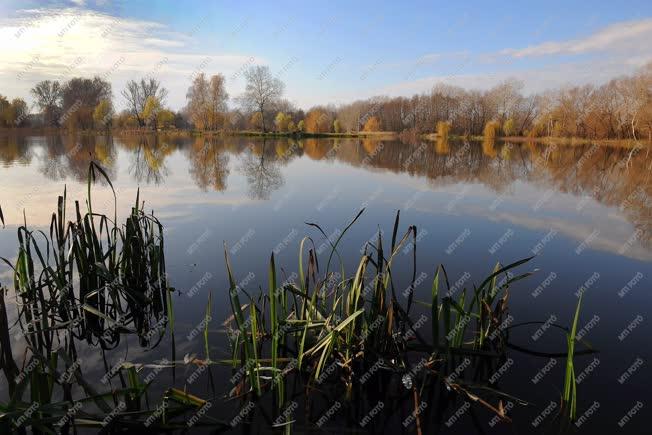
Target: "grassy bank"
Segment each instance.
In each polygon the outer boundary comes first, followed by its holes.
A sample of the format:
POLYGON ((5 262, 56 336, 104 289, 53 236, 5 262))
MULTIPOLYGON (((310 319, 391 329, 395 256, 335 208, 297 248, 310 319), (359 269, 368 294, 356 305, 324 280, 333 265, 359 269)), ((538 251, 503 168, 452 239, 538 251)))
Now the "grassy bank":
MULTIPOLYGON (((251 130, 239 131, 217 130, 177 129, 165 129, 153 130, 145 128, 137 129, 110 129, 112 133, 118 135, 141 135, 146 134, 185 135, 195 136, 216 137, 227 136, 240 137, 281 138, 292 138, 296 139, 307 138, 363 138, 392 139, 399 137, 395 132, 367 132, 345 133, 320 133, 298 132, 264 132, 251 130)), ((79 132, 82 134, 105 134, 107 130, 87 130, 79 132)))
MULTIPOLYGON (((87 136, 96 135, 104 135, 108 132, 117 135, 139 135, 162 134, 170 136, 194 136, 217 137, 221 136, 244 137, 277 138, 359 138, 385 140, 400 140, 404 142, 416 141, 423 139, 435 142, 440 139, 440 135, 436 133, 416 134, 408 134, 380 131, 374 132, 334 133, 282 132, 238 131, 179 129, 174 128, 154 130, 147 128, 82 130, 73 130, 54 128, 19 128, 7 129, 0 129, 0 136, 15 136, 65 134, 79 134, 87 136)), ((558 137, 497 136, 494 140, 516 143, 525 143, 532 142, 553 145, 562 145, 566 146, 591 144, 626 148, 645 147, 652 147, 652 141, 645 139, 597 139, 558 137)), ((486 137, 479 135, 467 136, 450 134, 446 137, 450 140, 462 140, 483 141, 486 137)))
POLYGON ((385 132, 381 131, 377 132, 364 132, 328 133, 291 132, 265 132, 265 133, 257 131, 227 131, 220 134, 235 136, 275 137, 311 138, 367 138, 390 139, 398 137, 395 132, 385 132))

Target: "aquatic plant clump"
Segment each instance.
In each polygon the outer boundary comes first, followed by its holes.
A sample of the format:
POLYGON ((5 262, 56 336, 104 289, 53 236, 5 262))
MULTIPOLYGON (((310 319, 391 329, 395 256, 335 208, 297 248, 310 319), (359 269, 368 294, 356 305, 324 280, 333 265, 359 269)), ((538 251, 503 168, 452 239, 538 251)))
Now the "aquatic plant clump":
POLYGON ((165 264, 163 226, 153 214, 146 214, 138 196, 124 224, 118 227, 116 207, 112 217, 94 212, 91 193, 93 185, 99 176, 115 192, 106 172, 95 163, 90 163, 88 177, 88 194, 85 213, 77 200, 73 220, 66 220, 67 202, 66 190, 58 199, 57 208, 52 215, 48 233, 30 229, 26 221, 17 229, 18 251, 15 263, 2 259, 13 271, 13 283, 16 309, 15 324, 9 327, 6 300, 7 289, 1 289, 0 320, 4 326, 0 335, 2 362, 0 366, 7 380, 10 403, 0 405, 4 414, 0 418, 0 426, 19 428, 44 424, 48 415, 66 411, 66 403, 72 400, 72 385, 76 383, 88 394, 84 401, 93 400, 101 411, 108 412, 112 409, 83 378, 78 350, 81 341, 101 349, 106 368, 106 352, 118 346, 123 334, 136 334, 143 347, 156 347, 173 321, 171 298, 165 264), (11 349, 10 328, 24 340, 26 350, 21 363, 16 363, 11 349), (30 403, 39 404, 39 411, 31 413, 16 427, 15 415, 26 415, 30 403), (65 400, 56 406, 51 401, 62 394, 65 400), (60 386, 64 393, 55 393, 55 385, 60 386), (46 403, 53 408, 45 412, 46 403), (23 397, 29 391, 29 400, 23 397))
POLYGON ((286 374, 294 371, 304 378, 308 389, 322 389, 328 384, 342 382, 344 398, 351 402, 363 401, 361 397, 381 397, 383 391, 378 387, 396 377, 404 387, 403 394, 414 403, 414 420, 419 424, 419 411, 425 404, 438 402, 445 408, 457 395, 484 406, 505 420, 509 420, 504 410, 504 399, 525 403, 487 385, 486 373, 493 373, 506 360, 508 300, 510 284, 529 276, 531 271, 516 275, 507 272, 529 262, 530 257, 505 266, 498 264, 490 275, 477 287, 461 290, 458 297, 451 289, 445 267, 436 268, 429 301, 415 301, 417 228, 411 225, 402 237, 398 238, 399 216, 397 212, 389 251, 385 249, 380 231, 376 241, 367 245, 354 273, 347 275, 338 247, 343 236, 360 216, 362 210, 332 243, 319 225, 311 223, 331 245, 326 265, 320 265, 312 238, 306 237, 300 243, 298 273, 298 281, 278 283, 274 254, 270 257, 268 290, 255 297, 237 287, 225 248, 233 315, 225 324, 230 330, 233 365, 246 371, 235 391, 242 395, 248 391, 259 396, 268 391, 276 391, 278 403, 284 403, 286 374), (408 287, 399 293, 392 270, 398 253, 412 251, 412 278, 408 287), (420 314, 412 314, 417 305, 426 310, 420 314), (239 300, 245 294, 246 302, 239 300))

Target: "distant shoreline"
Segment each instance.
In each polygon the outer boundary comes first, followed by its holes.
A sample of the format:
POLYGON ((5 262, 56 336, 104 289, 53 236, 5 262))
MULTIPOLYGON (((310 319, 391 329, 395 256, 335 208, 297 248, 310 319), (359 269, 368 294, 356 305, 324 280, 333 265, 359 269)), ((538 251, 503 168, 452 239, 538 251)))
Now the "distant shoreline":
POLYGON ((227 131, 223 132, 210 132, 218 135, 235 136, 268 137, 316 138, 375 138, 390 139, 397 138, 398 134, 394 132, 385 132, 381 131, 377 132, 359 132, 353 133, 349 132, 343 133, 320 133, 298 132, 271 132, 241 131, 227 131))
MULTIPOLYGON (((525 143, 530 142, 541 143, 551 145, 585 145, 590 144, 628 147, 632 147, 636 144, 647 146, 652 146, 652 141, 645 139, 592 139, 569 137, 552 137, 548 136, 542 137, 514 136, 496 136, 494 139, 506 142, 525 143)), ((461 140, 484 141, 485 136, 472 136, 451 135, 447 136, 449 140, 461 140)), ((421 135, 421 137, 427 140, 434 141, 438 140, 439 136, 435 133, 421 135)))
MULTIPOLYGON (((154 134, 199 136, 214 137, 218 136, 303 139, 310 138, 359 138, 385 140, 400 139, 417 139, 432 141, 440 140, 438 133, 424 133, 405 137, 399 133, 386 131, 363 132, 325 133, 293 132, 264 132, 247 130, 243 131, 204 130, 184 129, 164 129, 154 130, 141 128, 127 129, 72 130, 59 128, 28 128, 0 128, 0 135, 18 134, 22 135, 69 134, 76 133, 86 135, 103 135, 109 132, 115 135, 145 135, 154 134)), ((495 140, 508 142, 523 143, 532 142, 553 145, 585 145, 590 144, 627 147, 631 148, 636 144, 646 146, 652 146, 652 141, 645 139, 593 139, 570 137, 554 137, 496 136, 495 140)), ((486 137, 474 135, 468 136, 450 134, 448 140, 462 140, 483 141, 486 137)))

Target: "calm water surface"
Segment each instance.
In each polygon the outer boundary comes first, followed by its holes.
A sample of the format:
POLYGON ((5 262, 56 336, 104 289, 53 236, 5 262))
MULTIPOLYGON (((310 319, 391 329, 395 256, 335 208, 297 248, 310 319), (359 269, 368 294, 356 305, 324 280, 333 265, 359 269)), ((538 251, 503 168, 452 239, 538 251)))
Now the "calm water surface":
MULTIPOLYGON (((273 250, 287 277, 297 270, 298 245, 303 235, 313 236, 319 253, 326 240, 305 222, 318 222, 327 235, 335 237, 363 206, 366 210, 343 241, 344 262, 349 271, 355 267, 366 241, 373 241, 378 230, 390 239, 396 210, 400 210, 403 231, 410 223, 417 226, 417 275, 421 277, 415 299, 427 300, 435 266, 443 263, 456 290, 478 284, 498 262, 505 264, 537 253, 529 267, 539 272, 510 289, 510 311, 515 323, 551 320, 569 326, 580 290, 585 293, 579 325, 586 340, 600 353, 576 358, 576 371, 585 373, 578 387, 578 416, 593 406, 594 412, 578 430, 582 433, 609 433, 619 431, 618 421, 639 401, 647 404, 652 378, 648 365, 652 354, 648 343, 652 262, 652 151, 602 146, 550 146, 536 143, 514 144, 499 142, 402 143, 397 141, 353 140, 266 140, 246 138, 114 137, 0 137, 0 201, 8 227, 0 231, 0 256, 16 259, 16 226, 22 222, 24 209, 28 226, 46 228, 65 185, 69 199, 85 199, 88 163, 93 158, 109 172, 118 195, 119 211, 124 217, 140 189, 140 196, 165 225, 168 269, 176 294, 177 352, 203 354, 201 339, 188 340, 185 335, 201 321, 209 291, 213 291, 215 332, 211 326, 212 358, 231 356, 219 326, 230 313, 223 256, 223 241, 228 245, 237 280, 253 291, 266 283, 267 261, 273 250), (621 377, 639 357, 645 364, 624 381, 621 377), (622 334, 639 315, 643 319, 626 337, 622 334)), ((513 365, 499 383, 500 388, 532 404, 514 411, 514 426, 489 426, 490 413, 467 413, 453 428, 439 427, 443 433, 475 432, 474 417, 485 431, 499 433, 531 433, 534 418, 561 394, 565 359, 561 358, 535 386, 532 380, 550 358, 536 357, 513 350, 513 365)), ((539 352, 565 352, 565 336, 553 327, 534 340, 537 327, 513 329, 510 339, 515 345, 539 352)), ((112 213, 113 197, 107 186, 94 187, 94 209, 112 213)), ((375 432, 394 426, 400 432, 402 416, 389 414, 365 429, 375 432)), ((147 361, 167 353, 164 345, 153 351, 130 350, 135 360, 147 361)), ((627 433, 648 433, 640 411, 623 429, 627 433)), ((408 287, 411 268, 395 277, 399 287, 408 287)), ((11 270, 1 265, 0 282, 11 285, 11 270)), ((235 414, 227 408, 213 411, 228 420, 235 414)), ((317 429, 304 422, 298 432, 317 429)), ((399 260, 409 266, 411 254, 399 260)))

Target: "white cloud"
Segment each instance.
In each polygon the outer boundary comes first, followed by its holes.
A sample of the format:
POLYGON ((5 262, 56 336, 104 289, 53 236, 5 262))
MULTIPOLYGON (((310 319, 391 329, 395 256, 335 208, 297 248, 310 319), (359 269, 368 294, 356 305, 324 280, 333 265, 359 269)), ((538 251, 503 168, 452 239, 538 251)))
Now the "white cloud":
MULTIPOLYGON (((472 56, 466 55, 457 68, 449 75, 434 75, 413 80, 408 76, 405 80, 383 87, 367 90, 364 97, 386 94, 393 96, 406 96, 430 91, 435 84, 444 83, 470 89, 487 89, 510 77, 524 81, 526 93, 534 93, 568 85, 599 84, 606 82, 615 77, 632 73, 652 60, 652 18, 612 24, 584 38, 555 42, 548 42, 519 49, 506 49, 492 53, 483 53, 472 56), (525 67, 521 60, 531 56, 571 55, 571 60, 560 63, 558 59, 552 58, 542 65, 534 67, 525 67), (602 52, 600 57, 578 57, 593 52, 602 52), (487 65, 494 66, 495 70, 486 72, 487 65), (483 72, 476 69, 478 65, 484 66, 483 72), (579 58, 573 60, 572 55, 579 58)), ((346 96, 338 101, 347 101, 346 96)))
POLYGON ((568 54, 581 54, 598 51, 611 50, 619 51, 629 49, 643 48, 649 50, 652 39, 652 19, 647 19, 616 23, 606 27, 587 37, 565 41, 550 41, 520 49, 502 49, 501 54, 520 58, 532 56, 561 55, 568 54))
MULTIPOLYGON (((121 109, 120 92, 126 81, 151 74, 157 76, 170 91, 168 104, 177 110, 185 104, 185 92, 190 82, 190 77, 195 71, 205 69, 207 73, 221 72, 228 77, 246 64, 263 62, 261 58, 249 55, 234 54, 215 51, 201 51, 194 44, 193 38, 170 30, 167 26, 157 22, 117 17, 103 13, 77 8, 60 9, 22 10, 17 17, 0 19, 0 37, 5 43, 0 53, 0 88, 10 97, 22 97, 29 100, 29 91, 37 81, 48 79, 65 79, 75 76, 102 75, 112 83, 116 106, 121 109)), ((226 86, 240 86, 239 81, 229 81, 226 86)))

